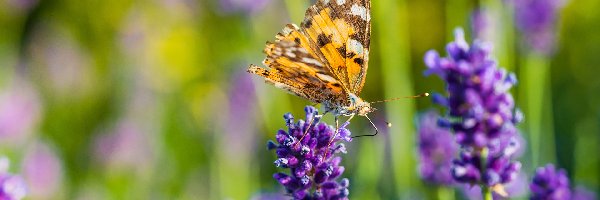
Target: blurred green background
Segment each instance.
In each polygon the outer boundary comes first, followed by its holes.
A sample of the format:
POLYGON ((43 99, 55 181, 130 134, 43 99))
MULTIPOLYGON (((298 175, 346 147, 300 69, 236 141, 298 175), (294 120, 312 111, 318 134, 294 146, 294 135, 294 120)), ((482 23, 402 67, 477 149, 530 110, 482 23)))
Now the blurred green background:
MULTIPOLYGON (((273 139, 277 129, 286 127, 282 116, 286 111, 302 117, 304 106, 311 103, 270 86, 244 72, 249 63, 260 64, 264 56, 262 50, 266 41, 273 39, 286 23, 300 23, 310 2, 306 0, 166 0, 136 1, 132 0, 0 0, 0 153, 11 159, 11 172, 22 174, 29 184, 29 199, 249 199, 282 192, 282 187, 273 180, 275 154, 265 149, 266 140, 273 139)), ((600 82, 600 27, 600 0, 570 0, 562 10, 557 27, 557 53, 547 57, 531 55, 520 40, 521 36, 514 27, 512 11, 504 1, 486 0, 477 1, 463 0, 444 1, 426 0, 373 0, 372 5, 372 27, 370 67, 362 98, 371 101, 426 92, 444 92, 443 82, 436 77, 423 77, 423 55, 428 49, 444 50, 444 44, 453 39, 452 30, 458 26, 464 27, 468 38, 472 37, 469 17, 475 8, 483 6, 493 14, 494 35, 488 39, 495 44, 495 55, 501 66, 516 73, 520 83, 513 92, 526 120, 520 127, 527 142, 525 153, 519 159, 529 177, 537 166, 553 163, 567 170, 572 186, 583 186, 597 193, 600 187, 600 82)), ((432 107, 430 99, 422 98, 374 105, 379 109, 372 118, 382 128, 384 120, 394 124, 376 137, 358 139, 349 144, 343 161, 346 171, 343 176, 351 179, 350 199, 436 199, 431 186, 421 181, 418 177, 414 119, 417 113, 432 107)), ((349 128, 355 134, 365 134, 374 131, 364 118, 355 118, 349 128)), ((456 197, 463 198, 458 191, 456 197)))

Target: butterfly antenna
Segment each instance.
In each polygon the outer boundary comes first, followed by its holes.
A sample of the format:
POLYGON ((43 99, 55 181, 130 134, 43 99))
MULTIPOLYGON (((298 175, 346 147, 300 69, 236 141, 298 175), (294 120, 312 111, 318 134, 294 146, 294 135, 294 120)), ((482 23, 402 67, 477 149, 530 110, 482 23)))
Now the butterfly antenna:
POLYGON ((429 96, 429 93, 422 93, 422 94, 411 96, 402 97, 389 99, 385 100, 370 102, 371 103, 379 103, 392 101, 408 98, 418 98, 425 97, 429 96))
MULTIPOLYGON (((411 99, 425 97, 429 96, 430 94, 426 92, 418 95, 401 97, 378 101, 370 102, 371 103, 380 103, 393 101, 403 99, 409 98, 411 99)), ((373 126, 376 130, 377 131, 377 128, 369 118, 367 117, 373 126)), ((368 136, 373 136, 377 134, 377 132, 375 134, 371 135, 363 135, 357 136, 355 137, 368 136)), ((392 124, 386 121, 385 122, 388 127, 391 127, 392 125, 392 124)))
MULTIPOLYGON (((375 129, 375 133, 370 135, 369 134, 363 135, 353 136, 350 138, 356 138, 366 136, 376 136, 378 133, 378 129, 374 123, 372 121, 366 114, 365 116, 375 129)), ((391 124, 386 122, 389 125, 387 126, 391 126, 391 124)))

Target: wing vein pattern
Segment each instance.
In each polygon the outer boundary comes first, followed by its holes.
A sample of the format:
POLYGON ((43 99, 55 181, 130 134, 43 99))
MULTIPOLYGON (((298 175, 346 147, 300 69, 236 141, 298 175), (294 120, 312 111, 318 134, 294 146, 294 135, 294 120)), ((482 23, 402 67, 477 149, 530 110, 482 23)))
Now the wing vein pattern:
POLYGON ((252 65, 248 68, 248 72, 262 76, 267 82, 296 95, 317 103, 328 101, 342 104, 347 101, 349 93, 359 94, 363 87, 368 66, 368 53, 370 34, 370 0, 321 0, 307 9, 305 18, 299 27, 294 24, 287 24, 281 33, 277 34, 275 42, 267 42, 264 52, 268 55, 263 62, 267 69, 252 65))

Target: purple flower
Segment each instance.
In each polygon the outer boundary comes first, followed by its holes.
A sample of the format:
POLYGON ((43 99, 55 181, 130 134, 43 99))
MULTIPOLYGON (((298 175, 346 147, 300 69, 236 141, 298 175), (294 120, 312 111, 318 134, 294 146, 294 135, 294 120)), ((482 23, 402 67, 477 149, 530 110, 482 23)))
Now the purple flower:
POLYGON ((28 149, 22 164, 22 174, 30 188, 29 194, 28 196, 34 199, 43 199, 46 197, 52 197, 57 195, 63 182, 63 171, 60 159, 52 147, 42 142, 36 142, 28 149))
POLYGON ((10 13, 17 12, 20 14, 25 13, 29 11, 33 8, 39 3, 38 0, 7 0, 3 2, 3 3, 9 8, 5 10, 9 12, 10 13))
POLYGON ((94 156, 97 161, 109 168, 116 169, 132 169, 137 172, 141 172, 148 168, 153 161, 154 155, 151 142, 147 135, 148 134, 141 125, 131 120, 127 120, 120 121, 116 126, 109 129, 107 133, 103 133, 97 136, 94 142, 94 156))
POLYGON ((346 153, 345 145, 343 143, 337 144, 340 140, 350 141, 350 131, 344 127, 348 125, 348 123, 341 125, 338 134, 329 145, 331 140, 335 133, 335 128, 320 121, 317 109, 311 106, 305 107, 306 117, 306 121, 300 120, 294 123, 294 117, 289 113, 285 114, 284 118, 289 131, 279 130, 276 136, 277 143, 269 141, 267 145, 268 150, 275 149, 278 158, 274 163, 277 167, 290 169, 289 174, 283 173, 275 173, 273 176, 286 190, 294 199, 348 199, 349 192, 348 188, 349 184, 349 180, 344 178, 339 181, 336 180, 343 173, 345 168, 340 166, 341 158, 333 155, 337 153, 346 153), (305 131, 307 134, 303 137, 305 131))
POLYGON ((8 159, 5 157, 0 157, 0 200, 17 200, 21 199, 25 196, 27 191, 25 182, 22 177, 18 175, 14 175, 7 172, 10 164, 8 159))
POLYGON ((476 40, 471 47, 465 40, 462 29, 458 29, 455 33, 455 41, 448 44, 446 48, 449 57, 440 57, 438 53, 432 50, 425 54, 425 63, 429 68, 425 71, 425 75, 436 74, 446 82, 447 99, 440 95, 435 95, 435 101, 448 108, 447 116, 439 123, 449 126, 454 133, 456 140, 461 145, 461 152, 459 158, 453 161, 452 174, 457 182, 486 185, 490 187, 507 183, 514 179, 521 167, 521 163, 510 161, 519 148, 518 137, 518 131, 514 124, 522 120, 519 112, 515 110, 513 97, 508 91, 517 81, 515 75, 498 67, 495 61, 490 58, 491 45, 476 40))
POLYGON ((253 200, 277 200, 288 199, 288 196, 285 195, 280 193, 274 193, 266 192, 264 193, 258 193, 253 195, 250 199, 253 200))
POLYGON ((590 191, 586 188, 582 186, 578 186, 573 190, 572 195, 572 200, 596 200, 596 194, 592 191, 590 191))
POLYGON ((422 114, 419 119, 418 141, 419 147, 419 171, 422 178, 428 182, 441 185, 450 185, 454 183, 451 171, 452 161, 458 150, 458 145, 453 142, 454 138, 449 129, 438 126, 439 113, 433 111, 429 111, 422 114))
POLYGON ((224 153, 229 156, 228 157, 236 159, 240 157, 240 152, 247 152, 255 148, 254 135, 253 131, 256 124, 253 117, 256 97, 254 85, 251 78, 251 74, 244 72, 234 73, 231 79, 232 81, 229 93, 228 111, 227 115, 223 115, 222 126, 225 131, 224 137, 230 147, 226 149, 224 153))
POLYGON ((263 9, 270 1, 271 0, 219 0, 221 9, 224 13, 230 13, 239 12, 241 11, 248 14, 253 14, 263 9))
POLYGON ((36 64, 31 65, 32 69, 39 70, 40 76, 35 78, 44 83, 44 87, 51 91, 53 96, 62 97, 81 97, 89 95, 90 91, 94 91, 93 77, 95 77, 93 71, 93 60, 89 52, 83 49, 83 47, 72 37, 61 34, 59 34, 57 30, 50 27, 44 27, 39 30, 47 34, 34 35, 32 40, 36 42, 31 42, 32 55, 36 60, 36 64))
MULTIPOLYGON (((513 181, 504 185, 505 192, 507 193, 507 196, 502 196, 498 194, 494 193, 493 195, 493 199, 507 199, 522 198, 527 194, 529 181, 527 175, 522 172, 517 175, 517 178, 513 181)), ((478 200, 483 199, 481 189, 481 187, 476 185, 470 186, 472 185, 465 185, 461 188, 467 199, 478 200)))
POLYGON ((22 80, 17 80, 10 86, 0 93, 0 143, 10 145, 15 145, 17 146, 25 142, 27 138, 31 135, 32 131, 38 122, 41 114, 41 104, 38 95, 31 85, 22 80))
POLYGON ((495 26, 496 28, 497 26, 495 23, 494 17, 498 17, 493 13, 486 9, 482 8, 478 8, 471 13, 470 22, 473 35, 476 38, 488 40, 494 39, 496 32, 495 26))
POLYGON ((535 200, 567 200, 571 199, 571 192, 569 188, 569 180, 566 173, 563 169, 556 170, 553 164, 549 164, 544 167, 541 167, 537 169, 532 181, 530 185, 531 193, 530 199, 535 200))
POLYGON ((555 32, 559 11, 563 4, 562 0, 512 0, 515 8, 515 18, 517 27, 521 32, 528 46, 532 48, 539 53, 548 54, 554 50, 555 32))

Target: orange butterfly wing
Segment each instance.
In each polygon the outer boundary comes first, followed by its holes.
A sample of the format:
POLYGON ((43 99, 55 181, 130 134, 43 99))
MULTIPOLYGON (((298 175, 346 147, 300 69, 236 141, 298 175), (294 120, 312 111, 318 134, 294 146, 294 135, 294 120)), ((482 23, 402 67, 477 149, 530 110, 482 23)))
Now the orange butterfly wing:
POLYGON ((301 25, 301 30, 308 38, 311 42, 309 44, 318 57, 321 58, 330 70, 343 85, 346 90, 357 95, 360 93, 364 84, 368 67, 370 38, 370 0, 321 0, 316 4, 310 7, 306 12, 305 18, 301 25))
POLYGON ((284 28, 282 33, 277 34, 275 42, 268 42, 264 51, 268 56, 263 62, 267 69, 252 65, 248 68, 248 72, 264 77, 267 82, 301 97, 305 98, 317 103, 328 101, 342 105, 347 105, 349 93, 359 94, 363 87, 368 66, 368 57, 370 38, 370 0, 322 0, 308 9, 300 28, 290 23, 284 28))
POLYGON ((279 88, 284 89, 296 95, 312 101, 316 103, 320 103, 325 100, 334 99, 344 99, 346 98, 340 82, 334 78, 334 77, 320 60, 314 56, 314 52, 307 47, 308 42, 307 38, 298 31, 298 27, 290 23, 284 28, 283 33, 279 33, 276 37, 275 42, 268 42, 264 51, 268 57, 262 62, 268 69, 261 68, 252 64, 248 70, 251 73, 264 77, 267 82, 272 84, 279 88))

